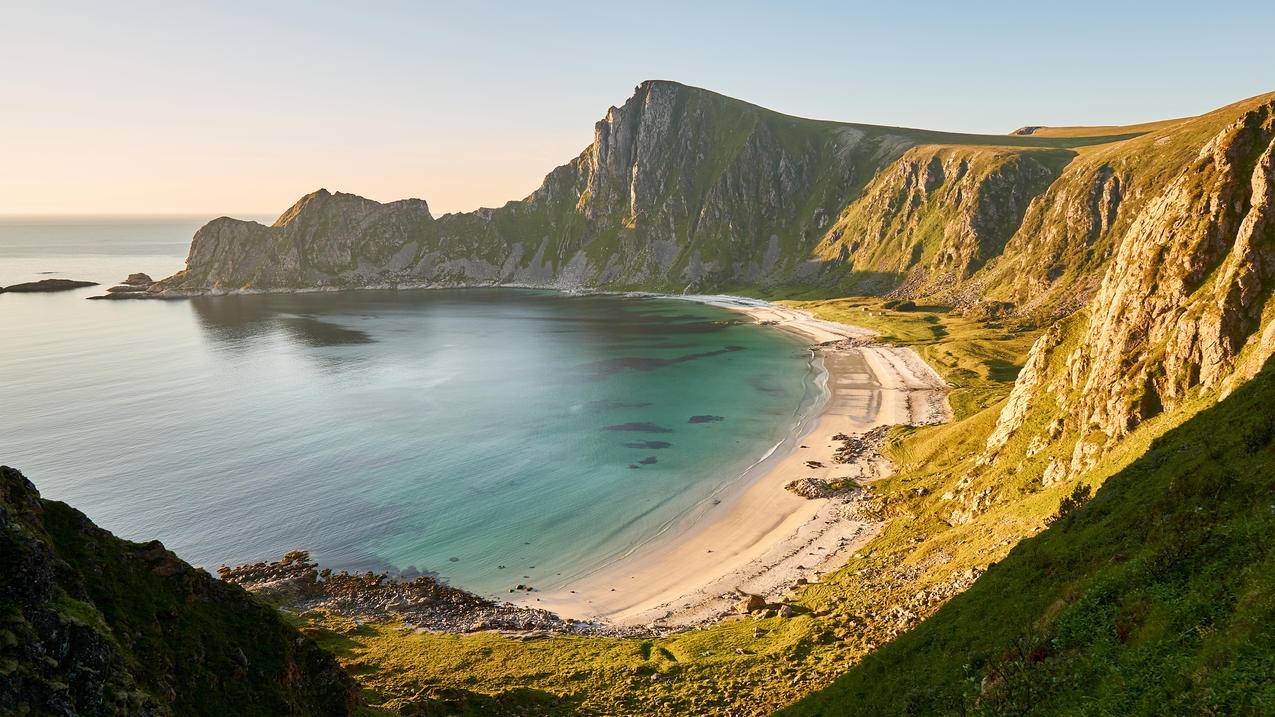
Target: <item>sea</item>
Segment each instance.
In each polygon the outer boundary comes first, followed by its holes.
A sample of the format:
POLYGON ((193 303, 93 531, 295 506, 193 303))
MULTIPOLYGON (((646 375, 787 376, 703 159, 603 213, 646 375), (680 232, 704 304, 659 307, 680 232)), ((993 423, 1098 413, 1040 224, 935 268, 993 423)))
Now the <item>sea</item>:
POLYGON ((755 472, 752 467, 799 432, 799 425, 821 399, 810 352, 801 340, 718 307, 669 298, 571 294, 520 289, 382 290, 208 297, 162 301, 86 301, 133 272, 161 278, 182 268, 191 234, 210 217, 0 217, 0 286, 52 277, 99 281, 103 286, 49 294, 0 294, 0 464, 19 468, 48 499, 66 501, 121 538, 158 541, 202 568, 274 559, 293 549, 307 549, 324 567, 433 575, 481 594, 499 596, 517 582, 552 590, 588 573, 695 517, 755 472))

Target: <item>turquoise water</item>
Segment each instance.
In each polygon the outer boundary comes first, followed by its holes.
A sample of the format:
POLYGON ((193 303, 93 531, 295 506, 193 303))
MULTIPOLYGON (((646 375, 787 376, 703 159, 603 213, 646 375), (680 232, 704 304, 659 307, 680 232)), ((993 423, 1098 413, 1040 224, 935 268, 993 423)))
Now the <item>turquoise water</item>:
MULTIPOLYGON (((746 323, 726 310, 680 301, 513 290, 381 291, 206 298, 163 302, 87 302, 92 289, 58 294, 0 294, 0 462, 21 468, 48 497, 68 501, 110 530, 133 539, 159 538, 185 558, 205 566, 273 558, 292 548, 307 548, 330 567, 434 572, 459 585, 494 594, 519 581, 551 588, 630 549, 708 501, 788 435, 816 397, 809 381, 809 354, 796 338, 746 323)), ((76 267, 71 276, 111 282, 134 270, 164 275, 179 267, 191 220, 139 224, 83 222, 46 231, 50 223, 0 224, 0 284, 76 267)))

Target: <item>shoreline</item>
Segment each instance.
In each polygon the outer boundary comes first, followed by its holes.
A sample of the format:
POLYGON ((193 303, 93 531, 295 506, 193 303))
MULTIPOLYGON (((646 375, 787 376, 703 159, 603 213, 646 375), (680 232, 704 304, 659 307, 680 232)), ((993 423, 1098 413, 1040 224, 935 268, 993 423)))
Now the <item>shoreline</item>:
POLYGON ((828 481, 848 478, 866 484, 890 473, 889 462, 873 448, 849 463, 835 462, 842 436, 858 440, 877 427, 900 424, 922 425, 950 420, 945 383, 912 349, 871 344, 872 331, 815 318, 810 313, 744 297, 705 295, 685 296, 645 295, 696 301, 743 313, 760 323, 810 340, 824 378, 824 400, 807 418, 809 427, 756 466, 762 469, 753 477, 745 475, 710 506, 689 515, 637 548, 553 591, 520 595, 512 604, 526 608, 546 609, 564 617, 625 628, 658 631, 687 628, 718 621, 747 595, 760 595, 770 603, 797 587, 841 566, 852 552, 877 533, 880 523, 861 517, 853 507, 861 490, 827 498, 804 498, 784 488, 787 484, 807 478, 828 481))
MULTIPOLYGON (((567 295, 602 295, 694 301, 741 313, 757 322, 808 341, 823 397, 800 418, 794 434, 716 494, 633 549, 551 590, 520 593, 502 604, 517 615, 536 615, 523 629, 615 635, 665 633, 743 617, 736 606, 748 597, 764 599, 767 614, 775 614, 800 586, 844 565, 852 553, 876 534, 882 524, 857 508, 866 491, 852 489, 827 497, 804 497, 784 487, 800 481, 869 483, 893 471, 878 449, 881 427, 900 424, 925 425, 950 421, 946 382, 910 348, 873 344, 874 330, 815 318, 811 313, 756 299, 727 295, 681 295, 514 285, 323 287, 299 290, 254 290, 150 293, 136 298, 173 299, 247 294, 318 293, 373 289, 414 290, 505 288, 551 291, 567 295), (853 444, 852 459, 842 464, 836 458, 853 444)), ((414 615, 422 629, 451 631, 460 625, 424 627, 430 620, 414 615)), ((347 603, 336 611, 353 615, 365 612, 347 603)), ((460 627, 462 632, 481 627, 460 627)))

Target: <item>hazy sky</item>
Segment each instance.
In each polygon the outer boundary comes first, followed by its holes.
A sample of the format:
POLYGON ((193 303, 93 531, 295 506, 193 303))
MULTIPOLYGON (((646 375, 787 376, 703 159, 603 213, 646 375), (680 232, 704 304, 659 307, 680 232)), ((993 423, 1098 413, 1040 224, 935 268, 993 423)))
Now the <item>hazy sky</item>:
POLYGON ((410 196, 426 198, 435 214, 501 204, 528 194, 551 168, 572 158, 592 140, 592 125, 646 78, 676 79, 796 115, 873 123, 999 133, 1027 124, 1113 124, 1195 114, 1275 88, 1275 3, 974 2, 777 3, 533 2, 302 3, 268 2, 66 4, 0 0, 0 213, 113 213, 278 214, 302 194, 322 186, 385 201, 410 196))

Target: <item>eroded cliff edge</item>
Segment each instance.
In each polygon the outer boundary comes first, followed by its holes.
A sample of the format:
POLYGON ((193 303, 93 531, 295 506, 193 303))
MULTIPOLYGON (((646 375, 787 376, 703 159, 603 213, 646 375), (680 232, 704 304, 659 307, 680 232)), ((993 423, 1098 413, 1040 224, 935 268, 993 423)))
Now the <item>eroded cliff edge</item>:
POLYGON ((1113 141, 1111 137, 1034 138, 967 135, 804 119, 784 115, 704 90, 666 81, 648 81, 595 125, 594 140, 578 157, 552 171, 532 195, 499 208, 432 217, 424 200, 406 200, 384 204, 322 189, 304 197, 269 227, 222 217, 208 224, 194 236, 187 269, 158 286, 173 292, 272 290, 379 286, 513 284, 555 287, 709 291, 741 286, 864 283, 879 291, 895 289, 915 266, 966 275, 996 256, 1021 222, 1024 211, 1075 154, 1072 148, 1113 141), (841 240, 858 227, 886 226, 863 252, 841 240), (930 242, 937 235, 937 250, 914 248, 930 242), (946 185, 931 202, 937 183, 946 185))
POLYGON ((118 539, 63 502, 45 500, 19 471, 0 465, 0 713, 75 715, 346 715, 355 713, 357 688, 333 657, 284 621, 275 609, 260 602, 237 586, 222 582, 182 561, 157 541, 141 544, 118 539))

